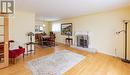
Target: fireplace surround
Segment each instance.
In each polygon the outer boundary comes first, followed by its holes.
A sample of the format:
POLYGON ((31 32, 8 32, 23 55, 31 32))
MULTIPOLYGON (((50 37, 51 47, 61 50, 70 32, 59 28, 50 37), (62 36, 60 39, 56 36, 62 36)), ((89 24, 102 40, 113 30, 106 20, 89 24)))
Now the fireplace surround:
POLYGON ((96 49, 92 48, 92 45, 90 45, 92 40, 90 41, 91 36, 90 35, 88 32, 76 32, 75 34, 74 43, 71 47, 75 48, 79 50, 83 50, 91 53, 96 53, 98 51, 96 49))

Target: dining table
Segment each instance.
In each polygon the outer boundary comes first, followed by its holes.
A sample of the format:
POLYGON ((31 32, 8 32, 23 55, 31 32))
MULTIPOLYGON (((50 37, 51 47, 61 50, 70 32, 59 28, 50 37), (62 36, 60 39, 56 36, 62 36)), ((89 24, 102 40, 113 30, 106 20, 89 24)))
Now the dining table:
POLYGON ((50 39, 50 36, 46 35, 47 36, 42 36, 43 39, 50 39))
POLYGON ((47 36, 42 36, 42 46, 50 46, 50 42, 49 39, 50 41, 50 36, 46 35, 47 36))

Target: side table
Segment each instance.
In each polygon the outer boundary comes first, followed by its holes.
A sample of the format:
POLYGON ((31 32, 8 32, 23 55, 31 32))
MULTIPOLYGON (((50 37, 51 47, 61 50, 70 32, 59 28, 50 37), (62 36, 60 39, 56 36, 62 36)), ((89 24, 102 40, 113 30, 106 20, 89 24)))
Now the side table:
POLYGON ((35 42, 30 42, 26 43, 27 55, 30 53, 34 52, 35 55, 35 49, 32 49, 32 46, 36 44, 35 42), (28 46, 30 46, 30 50, 29 51, 28 46))
POLYGON ((66 38, 65 41, 66 45, 70 45, 69 46, 73 44, 73 39, 71 38, 66 38))

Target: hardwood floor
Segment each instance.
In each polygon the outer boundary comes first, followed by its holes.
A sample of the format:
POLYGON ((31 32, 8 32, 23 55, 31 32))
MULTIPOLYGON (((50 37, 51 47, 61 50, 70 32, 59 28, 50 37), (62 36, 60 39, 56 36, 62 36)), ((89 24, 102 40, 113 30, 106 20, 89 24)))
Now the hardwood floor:
POLYGON ((130 75, 130 64, 123 63, 120 59, 114 57, 99 53, 95 54, 93 54, 83 51, 74 49, 74 48, 67 47, 63 45, 59 45, 61 46, 57 46, 53 48, 44 48, 44 49, 40 47, 36 47, 36 53, 35 55, 33 54, 27 56, 26 55, 24 60, 23 61, 21 57, 20 60, 17 60, 17 63, 13 65, 11 65, 8 67, 0 70, 0 75, 31 75, 31 71, 26 67, 26 64, 29 60, 37 58, 43 56, 50 54, 57 50, 62 50, 66 49, 83 55, 87 57, 67 72, 63 75, 130 75))

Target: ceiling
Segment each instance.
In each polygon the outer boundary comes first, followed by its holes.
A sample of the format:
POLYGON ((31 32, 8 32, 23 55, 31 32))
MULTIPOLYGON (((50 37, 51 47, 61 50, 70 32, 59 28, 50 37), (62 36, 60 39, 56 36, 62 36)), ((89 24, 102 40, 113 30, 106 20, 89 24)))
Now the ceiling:
POLYGON ((88 14, 92 13, 101 12, 103 11, 115 9, 123 7, 128 6, 130 5, 130 0, 15 0, 16 4, 16 9, 26 10, 35 12, 36 14, 36 20, 52 21, 61 19, 68 18, 76 16, 88 14))

